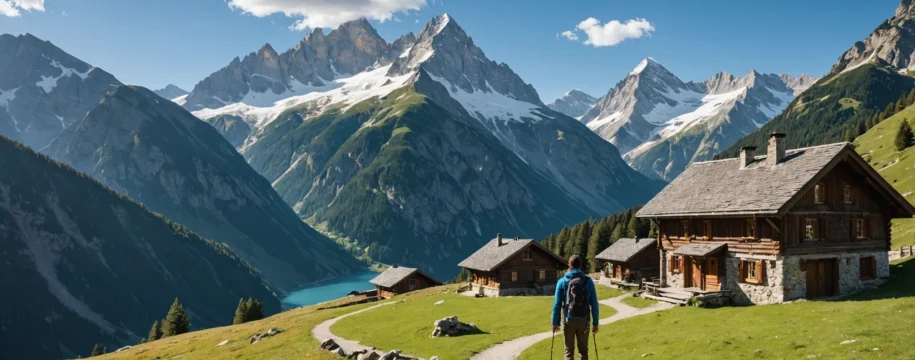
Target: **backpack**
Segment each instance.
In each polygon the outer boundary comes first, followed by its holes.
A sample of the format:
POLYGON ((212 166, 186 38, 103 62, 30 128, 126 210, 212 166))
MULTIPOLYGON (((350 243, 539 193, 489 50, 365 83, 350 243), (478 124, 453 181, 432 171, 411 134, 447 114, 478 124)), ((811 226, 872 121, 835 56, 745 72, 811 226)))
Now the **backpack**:
POLYGON ((579 276, 576 276, 571 279, 568 284, 567 299, 567 313, 569 318, 576 319, 588 319, 589 315, 589 296, 586 285, 587 278, 579 276))

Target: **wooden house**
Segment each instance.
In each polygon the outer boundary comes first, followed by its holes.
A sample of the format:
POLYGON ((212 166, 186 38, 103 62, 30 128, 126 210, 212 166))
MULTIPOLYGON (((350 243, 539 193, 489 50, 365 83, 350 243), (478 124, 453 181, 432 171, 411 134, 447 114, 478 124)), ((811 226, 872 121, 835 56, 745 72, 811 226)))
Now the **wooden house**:
POLYGON ((789 150, 782 145, 783 134, 771 134, 766 156, 754 156, 755 147, 742 147, 739 158, 694 163, 641 209, 636 216, 651 219, 658 227, 662 290, 685 289, 673 297, 693 296, 716 292, 736 303, 750 304, 775 303, 802 298, 818 298, 849 294, 877 285, 889 275, 890 223, 892 218, 909 218, 915 214, 915 208, 858 155, 849 142, 789 150))
POLYGON ((536 241, 529 239, 504 239, 500 234, 458 265, 471 273, 470 285, 472 290, 486 296, 531 295, 544 295, 553 293, 561 270, 567 268, 565 261, 536 241))
POLYGON ((439 281, 419 270, 415 268, 411 268, 394 265, 389 268, 371 280, 370 283, 376 286, 378 298, 389 298, 393 296, 430 287, 441 285, 439 281))
POLYGON ((638 287, 644 279, 649 279, 659 276, 660 264, 657 248, 657 243, 654 239, 642 238, 621 238, 597 255, 596 259, 605 262, 605 267, 601 277, 607 277, 612 285, 617 285, 638 287))

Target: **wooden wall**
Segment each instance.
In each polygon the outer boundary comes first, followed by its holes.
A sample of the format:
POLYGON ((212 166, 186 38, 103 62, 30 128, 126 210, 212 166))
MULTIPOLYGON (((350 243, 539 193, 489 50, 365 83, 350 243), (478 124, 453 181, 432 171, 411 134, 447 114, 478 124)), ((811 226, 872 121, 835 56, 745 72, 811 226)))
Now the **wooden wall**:
POLYGON ((490 272, 471 270, 471 283, 497 289, 526 288, 534 286, 553 285, 558 281, 561 269, 565 268, 566 266, 536 246, 530 246, 526 250, 522 250, 509 259, 498 268, 490 272), (523 255, 525 251, 531 251, 531 260, 525 260, 523 255), (540 269, 545 271, 546 278, 542 280, 538 277, 540 269), (516 273, 517 279, 512 281, 512 272, 516 273))
POLYGON ((765 217, 735 217, 701 218, 696 217, 692 218, 670 218, 660 219, 659 235, 662 247, 666 250, 674 250, 691 242, 727 242, 729 251, 743 253, 776 254, 780 248, 778 240, 781 236, 779 232, 773 229, 765 217), (755 225, 755 238, 746 237, 747 220, 753 221, 755 225), (706 222, 710 222, 711 228, 711 238, 707 237, 705 231, 706 222), (688 226, 684 237, 683 225, 682 221, 686 221, 688 226))

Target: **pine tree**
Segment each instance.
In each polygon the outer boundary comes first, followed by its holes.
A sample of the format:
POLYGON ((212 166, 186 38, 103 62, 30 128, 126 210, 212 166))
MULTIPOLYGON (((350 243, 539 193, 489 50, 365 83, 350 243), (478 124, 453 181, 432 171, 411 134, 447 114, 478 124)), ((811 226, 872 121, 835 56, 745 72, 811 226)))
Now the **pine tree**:
POLYGON ((260 320, 264 318, 263 309, 263 305, 260 301, 250 298, 249 297, 247 304, 247 312, 246 321, 253 321, 260 320))
POLYGON ((91 355, 92 357, 99 356, 103 354, 102 349, 99 345, 100 344, 95 344, 92 351, 91 355))
POLYGON ((248 305, 244 298, 240 299, 236 310, 234 316, 233 320, 233 324, 240 324, 244 323, 248 321, 247 317, 248 313, 248 305))
POLYGON ((569 236, 564 245, 563 243, 563 248, 564 258, 567 259, 576 254, 575 249, 575 245, 577 242, 579 231, 580 233, 581 223, 572 226, 569 232, 569 236))
POLYGON ((895 104, 894 111, 894 113, 898 113, 902 111, 906 106, 905 102, 905 98, 904 96, 899 98, 895 104))
POLYGON ((162 325, 162 337, 165 337, 182 334, 188 332, 190 328, 190 321, 188 316, 177 298, 176 298, 171 307, 162 325))
POLYGON ((650 228, 648 235, 648 238, 655 239, 657 239, 658 234, 658 230, 656 226, 653 223, 652 225, 651 223, 650 228))
POLYGON ((155 321, 151 328, 147 337, 147 341, 149 342, 157 340, 161 338, 162 336, 162 330, 161 325, 159 321, 155 321))
POLYGON ((554 244, 553 252, 563 258, 566 258, 566 254, 564 250, 565 248, 565 244, 568 240, 570 229, 566 226, 564 226, 559 233, 554 244))
POLYGON ((611 243, 614 243, 620 239, 623 235, 623 228, 621 224, 618 224, 612 231, 610 239, 611 243))
POLYGON ((915 135, 914 135, 911 127, 908 123, 907 119, 903 119, 901 123, 895 139, 895 147, 897 151, 902 151, 911 146, 915 145, 915 135))
POLYGON ((632 215, 627 226, 627 231, 626 236, 632 238, 636 238, 638 235, 638 231, 639 223, 638 218, 634 215, 636 214, 632 214, 632 215))
POLYGON ((591 236, 591 221, 589 220, 580 224, 578 233, 573 246, 572 255, 577 255, 581 258, 582 262, 583 271, 587 273, 591 271, 587 260, 588 250, 588 241, 591 236))
POLYGON ((867 132, 867 128, 864 122, 863 121, 859 121, 857 124, 857 135, 860 136, 867 132))

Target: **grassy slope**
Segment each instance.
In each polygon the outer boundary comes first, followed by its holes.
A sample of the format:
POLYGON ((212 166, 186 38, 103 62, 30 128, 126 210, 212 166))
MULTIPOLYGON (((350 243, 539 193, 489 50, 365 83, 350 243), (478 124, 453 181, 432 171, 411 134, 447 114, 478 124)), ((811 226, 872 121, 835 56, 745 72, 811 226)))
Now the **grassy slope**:
MULTIPOLYGON (((108 354, 98 359, 169 359, 178 356, 183 360, 196 359, 337 359, 328 352, 316 350, 319 342, 311 337, 311 330, 318 324, 329 319, 374 305, 370 303, 335 309, 317 310, 317 306, 304 307, 284 312, 259 321, 198 331, 139 345, 125 352, 108 354), (281 329, 283 333, 253 345, 248 342, 251 335, 264 332, 273 327, 281 329), (219 347, 215 346, 224 340, 229 340, 229 344, 219 347)), ((393 298, 394 301, 406 300, 408 304, 426 303, 431 304, 438 300, 428 300, 454 297, 455 284, 418 291, 393 298)), ((536 310, 542 312, 550 306, 549 299, 545 297, 533 298, 517 297, 515 298, 503 298, 503 303, 509 305, 511 313, 520 313, 513 304, 534 299, 545 304, 536 310)), ((617 290, 598 285, 598 297, 603 299, 623 294, 617 290)), ((544 316, 523 318, 535 318, 536 326, 531 326, 529 332, 537 332, 546 327, 542 324, 548 322, 544 316)), ((427 337, 431 332, 431 320, 417 325, 427 327, 414 332, 427 337)), ((385 334, 400 333, 406 328, 400 327, 391 327, 385 334)), ((611 316, 613 309, 603 307, 602 317, 611 316)), ((365 343, 380 346, 360 337, 352 337, 361 340, 365 343)), ((460 297, 469 300, 494 300, 460 297)), ((523 326, 517 325, 519 331, 523 326)), ((445 303, 456 303, 450 300, 445 303)), ((341 331, 338 335, 345 336, 341 331)), ((462 317, 460 312, 455 314, 462 317)))
POLYGON ((657 300, 649 299, 641 297, 630 296, 623 299, 621 303, 637 308, 646 308, 653 305, 657 304, 657 300))
MULTIPOLYGON (((620 359, 636 359, 647 353, 658 359, 746 359, 751 358, 774 359, 802 359, 814 354, 818 359, 855 358, 876 358, 909 359, 915 358, 915 347, 911 346, 911 327, 915 319, 915 260, 892 265, 893 279, 882 288, 839 301, 831 302, 811 301, 780 305, 710 309, 683 307, 625 320, 603 327, 597 337, 601 357, 620 359), (839 345, 845 340, 856 340, 853 344, 839 345)), ((549 340, 538 344, 522 354, 521 359, 549 359, 549 340)))
MULTIPOLYGON (((915 106, 904 109, 898 114, 883 121, 855 140, 856 150, 897 190, 911 202, 915 202, 915 150, 915 146, 898 153, 893 144, 901 121, 908 120, 912 125, 915 118, 915 106)), ((898 219, 893 221, 892 236, 892 248, 896 248, 915 244, 915 219, 898 219)))
MULTIPOLYGON (((382 308, 340 320, 332 329, 335 334, 383 349, 401 349, 412 355, 428 358, 435 355, 443 359, 467 359, 474 354, 500 342, 548 330, 552 304, 552 296, 489 298, 475 298, 454 294, 440 294, 382 308), (485 334, 441 338, 430 338, 435 320, 456 315, 461 322, 476 324, 485 334), (433 305, 440 300, 445 300, 440 306, 433 305)), ((599 298, 607 298, 620 295, 620 291, 599 285, 599 298)), ((601 306, 601 318, 612 316, 616 312, 613 308, 601 306)))

